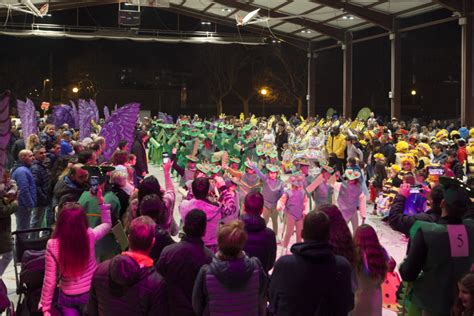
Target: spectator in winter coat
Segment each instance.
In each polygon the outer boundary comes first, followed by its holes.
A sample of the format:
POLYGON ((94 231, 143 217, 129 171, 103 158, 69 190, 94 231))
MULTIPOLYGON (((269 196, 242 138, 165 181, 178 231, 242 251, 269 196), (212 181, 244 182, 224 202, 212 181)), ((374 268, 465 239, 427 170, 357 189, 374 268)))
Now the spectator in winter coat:
POLYGON ((20 131, 20 135, 19 137, 13 144, 11 148, 11 154, 15 162, 19 160, 19 155, 20 151, 26 148, 25 142, 21 134, 22 134, 20 131))
POLYGON ((112 184, 112 192, 116 195, 120 202, 120 210, 119 219, 122 220, 123 216, 128 208, 129 204, 130 197, 133 192, 134 188, 128 181, 128 174, 123 171, 118 171, 116 170, 111 173, 110 177, 110 181, 112 184))
POLYGON ((198 178, 193 181, 192 185, 193 199, 182 201, 179 210, 182 220, 186 217, 187 213, 196 208, 206 212, 207 224, 206 233, 203 239, 206 246, 214 252, 217 250, 217 236, 218 226, 222 218, 227 216, 229 214, 234 214, 236 206, 234 197, 225 185, 225 181, 220 177, 215 177, 216 186, 220 193, 220 198, 218 203, 214 203, 208 200, 208 196, 210 188, 209 178, 198 178))
POLYGON ((148 174, 148 164, 146 154, 146 150, 145 143, 148 137, 147 133, 140 131, 136 131, 135 135, 135 139, 132 146, 131 152, 136 156, 136 160, 135 169, 138 177, 142 179, 148 174))
POLYGON ((343 171, 344 159, 344 155, 346 147, 345 138, 340 132, 339 127, 334 127, 331 132, 330 136, 328 137, 326 145, 326 149, 329 159, 330 165, 334 167, 341 172, 343 171))
POLYGON ((395 163, 396 157, 395 153, 396 151, 395 147, 391 141, 390 142, 389 137, 386 133, 380 138, 381 146, 379 152, 385 156, 387 160, 387 165, 391 166, 390 165, 395 163))
POLYGON ((193 291, 192 302, 194 310, 197 315, 266 315, 266 303, 265 299, 267 287, 267 277, 258 258, 248 258, 243 251, 247 238, 243 223, 237 219, 219 228, 218 239, 218 251, 212 263, 204 265, 197 276, 193 291))
POLYGON ((466 140, 465 140, 462 138, 458 140, 457 158, 460 164, 460 165, 464 165, 464 163, 467 159, 467 155, 466 140))
POLYGON ((32 214, 31 223, 32 228, 40 227, 45 213, 46 208, 51 205, 51 176, 49 170, 46 165, 46 150, 44 146, 39 146, 34 149, 34 160, 30 169, 33 176, 35 182, 36 190, 37 202, 32 214))
POLYGON ((40 140, 42 145, 46 148, 46 151, 50 151, 54 146, 57 142, 57 138, 55 132, 55 127, 53 124, 50 124, 46 125, 41 136, 40 140))
POLYGON ((168 315, 168 303, 165 292, 165 283, 160 274, 156 272, 153 266, 153 261, 148 254, 154 242, 155 223, 148 216, 141 216, 132 221, 128 237, 130 250, 100 264, 93 277, 90 293, 90 297, 87 309, 89 315, 163 315, 168 315))
POLYGON ((290 248, 293 254, 281 257, 276 263, 270 280, 269 295, 270 310, 277 315, 303 316, 308 315, 330 315, 337 316, 348 315, 354 305, 354 296, 351 283, 351 265, 344 257, 333 255, 329 242, 330 221, 327 215, 321 212, 312 211, 304 218, 303 236, 304 242, 295 244, 290 248), (307 291, 307 284, 312 284, 311 291, 307 291))
POLYGON ((18 206, 16 199, 18 193, 16 183, 10 179, 8 171, 4 171, 4 175, 0 181, 0 279, 13 257, 12 252, 11 218, 11 215, 17 210, 18 206))
POLYGON ((436 143, 433 148, 433 156, 432 163, 435 164, 440 164, 440 165, 444 164, 447 158, 447 156, 445 152, 444 151, 444 147, 442 144, 438 143, 436 143))
POLYGON ((161 254, 156 266, 157 271, 164 277, 167 284, 167 293, 168 297, 173 298, 173 304, 170 304, 170 315, 191 316, 196 315, 192 306, 192 296, 194 284, 199 271, 203 265, 212 263, 213 253, 204 245, 202 238, 205 234, 207 221, 205 212, 195 209, 186 214, 183 230, 185 234, 179 243, 165 247, 161 254))
POLYGON ((264 199, 261 193, 252 191, 245 197, 244 206, 244 214, 241 218, 248 236, 247 242, 244 248, 245 253, 250 257, 257 257, 260 261, 266 273, 272 269, 276 258, 276 249, 277 249, 275 232, 266 226, 265 221, 261 216, 262 214, 264 203, 264 199))
POLYGON ((416 229, 410 230, 410 246, 406 257, 399 269, 401 278, 407 282, 412 282, 409 299, 410 303, 409 315, 449 315, 454 302, 454 295, 457 283, 471 268, 474 263, 474 253, 472 245, 474 244, 474 224, 472 220, 461 220, 472 203, 463 183, 456 179, 440 177, 439 181, 443 188, 443 199, 441 203, 442 214, 437 223, 420 222, 416 229), (451 240, 455 241, 456 248, 450 246, 451 240))
POLYGON ((86 169, 82 169, 83 164, 74 164, 70 169, 67 175, 62 178, 58 180, 54 188, 53 195, 53 202, 52 207, 60 206, 66 201, 78 201, 83 192, 88 188, 88 173, 86 169))
POLYGON ((70 155, 71 157, 75 153, 72 145, 71 144, 72 138, 71 140, 72 134, 70 131, 64 131, 62 135, 62 139, 60 143, 61 145, 61 156, 70 155))
POLYGON ((154 244, 150 250, 149 255, 153 260, 156 263, 161 254, 162 250, 167 246, 175 243, 165 225, 168 223, 168 216, 172 215, 168 211, 166 207, 158 195, 154 194, 151 194, 144 197, 141 202, 139 206, 139 210, 140 214, 144 216, 148 216, 153 219, 156 225, 155 234, 155 240, 154 244))
POLYGON ((12 169, 12 178, 17 184, 19 191, 18 203, 19 207, 16 213, 15 212, 16 218, 17 230, 24 230, 30 228, 30 221, 33 208, 36 207, 37 197, 36 187, 34 178, 30 170, 33 160, 33 153, 26 149, 19 152, 19 161, 12 169))
POLYGON ((59 309, 62 315, 79 315, 87 304, 92 277, 97 267, 94 248, 96 241, 100 240, 111 229, 110 211, 109 206, 104 203, 100 188, 96 197, 100 206, 101 224, 94 228, 89 228, 84 210, 78 203, 65 203, 60 213, 52 236, 47 243, 45 258, 46 263, 44 279, 39 307, 44 315, 50 315, 55 289, 60 288, 58 300, 59 309))
POLYGON ((445 162, 445 167, 449 168, 454 174, 456 178, 462 180, 464 175, 463 168, 463 166, 462 166, 457 158, 457 153, 455 150, 451 149, 452 150, 448 150, 447 155, 446 164, 445 162))
POLYGON ((440 205, 443 198, 442 186, 438 185, 433 188, 430 193, 431 204, 431 208, 425 212, 409 215, 404 214, 405 203, 407 198, 410 194, 410 184, 402 184, 399 189, 399 193, 395 198, 391 206, 388 218, 388 222, 391 228, 404 234, 409 237, 411 227, 413 226, 416 221, 432 222, 437 223, 441 215, 441 209, 440 205))

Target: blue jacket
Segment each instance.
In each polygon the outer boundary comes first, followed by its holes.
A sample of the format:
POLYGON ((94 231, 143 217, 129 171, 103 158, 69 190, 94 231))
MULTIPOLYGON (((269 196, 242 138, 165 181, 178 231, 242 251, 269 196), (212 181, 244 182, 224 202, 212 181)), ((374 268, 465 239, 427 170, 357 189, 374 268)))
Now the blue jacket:
POLYGON ((16 181, 19 191, 18 201, 19 207, 24 208, 32 208, 36 206, 37 199, 36 194, 36 188, 35 181, 29 167, 21 163, 17 163, 12 170, 12 179, 16 181))
POLYGON ((60 146, 61 148, 61 156, 68 155, 69 155, 73 152, 73 148, 71 144, 64 140, 61 140, 60 146))

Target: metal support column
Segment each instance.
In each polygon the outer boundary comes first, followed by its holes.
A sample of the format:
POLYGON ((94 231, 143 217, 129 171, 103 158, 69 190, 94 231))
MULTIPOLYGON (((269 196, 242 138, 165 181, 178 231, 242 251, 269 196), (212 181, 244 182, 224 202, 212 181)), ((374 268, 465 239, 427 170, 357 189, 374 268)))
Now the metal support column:
POLYGON ((316 73, 317 53, 313 52, 312 56, 311 67, 311 84, 312 86, 310 92, 310 112, 311 116, 316 116, 316 73))
POLYGON ((464 0, 464 15, 458 20, 462 28, 462 35, 461 39, 462 43, 461 48, 461 124, 464 124, 469 127, 474 125, 474 88, 473 84, 474 64, 473 44, 474 46, 473 18, 470 14, 473 8, 470 0, 464 0))
POLYGON ((311 78, 312 68, 312 48, 311 41, 308 46, 307 57, 307 93, 306 97, 307 105, 307 117, 311 117, 311 91, 315 89, 311 87, 312 81, 311 83, 312 76, 311 78))
POLYGON ((399 33, 394 32, 390 33, 391 49, 391 91, 390 95, 391 101, 391 107, 390 109, 391 117, 395 117, 400 120, 401 110, 401 39, 399 33))
POLYGON ((352 32, 346 32, 345 36, 345 40, 342 47, 343 51, 343 116, 347 119, 352 117, 352 32))

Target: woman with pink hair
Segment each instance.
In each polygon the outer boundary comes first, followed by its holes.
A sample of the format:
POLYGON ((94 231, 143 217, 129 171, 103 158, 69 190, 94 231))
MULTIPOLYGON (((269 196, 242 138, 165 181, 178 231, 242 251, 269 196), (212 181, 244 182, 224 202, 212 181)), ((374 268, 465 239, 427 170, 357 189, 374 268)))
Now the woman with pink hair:
POLYGON ((385 278, 388 271, 394 269, 395 263, 380 243, 377 235, 373 227, 367 224, 363 224, 357 228, 355 232, 354 241, 356 252, 355 264, 358 283, 358 287, 355 293, 355 309, 351 312, 351 316, 363 316, 372 315, 370 316, 382 315, 382 292, 381 285, 385 278))
POLYGON ((60 287, 58 303, 61 315, 80 315, 88 300, 92 277, 97 267, 95 256, 95 243, 109 232, 111 228, 110 205, 104 203, 100 187, 97 196, 101 212, 102 223, 93 229, 89 227, 86 215, 82 206, 77 203, 65 203, 61 209, 52 238, 48 241, 45 255, 46 269, 39 308, 46 315, 50 315, 52 302, 56 286, 60 287))

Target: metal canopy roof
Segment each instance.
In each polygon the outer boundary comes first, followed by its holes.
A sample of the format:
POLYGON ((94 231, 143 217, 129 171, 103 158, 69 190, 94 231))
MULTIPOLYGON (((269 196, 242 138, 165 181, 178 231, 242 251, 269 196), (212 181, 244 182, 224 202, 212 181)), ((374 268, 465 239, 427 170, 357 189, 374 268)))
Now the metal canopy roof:
POLYGON ((170 0, 170 8, 174 11, 203 18, 217 19, 223 22, 234 23, 236 14, 242 17, 254 10, 260 8, 259 15, 268 21, 242 27, 251 31, 259 31, 269 35, 273 35, 305 41, 319 41, 329 39, 343 41, 345 32, 352 32, 372 27, 379 27, 386 30, 392 31, 394 18, 403 18, 438 9, 452 2, 455 6, 457 1, 437 0, 170 0))
MULTIPOLYGON (((242 17, 253 10, 260 9, 259 15, 263 22, 239 27, 243 30, 283 39, 300 45, 330 39, 343 42, 347 32, 353 32, 373 27, 377 27, 390 32, 394 31, 395 19, 403 18, 439 9, 443 7, 456 11, 462 11, 461 1, 455 0, 159 0, 164 5, 166 10, 204 20, 232 26, 236 25, 235 15, 242 17)), ((3 0, 0 4, 17 4, 29 1, 38 7, 48 2, 51 11, 98 5, 136 1, 138 0, 3 0)), ((143 4, 147 0, 140 0, 143 4)))

